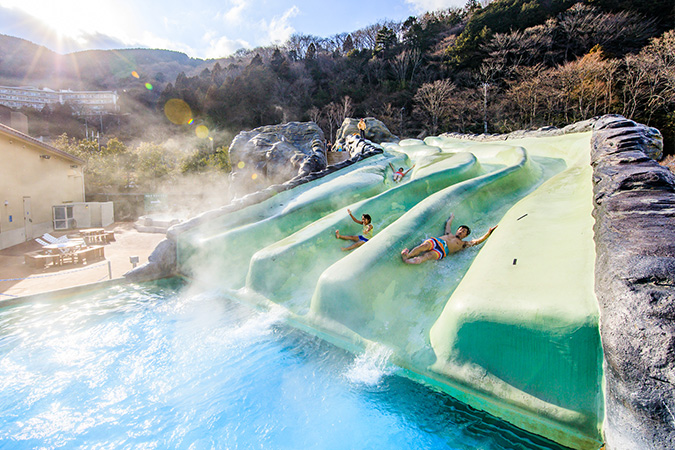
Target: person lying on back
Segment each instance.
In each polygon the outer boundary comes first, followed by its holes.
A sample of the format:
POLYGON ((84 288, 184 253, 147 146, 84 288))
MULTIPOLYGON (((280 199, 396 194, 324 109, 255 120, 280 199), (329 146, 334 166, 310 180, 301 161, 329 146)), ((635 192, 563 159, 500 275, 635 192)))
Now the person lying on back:
POLYGON ((463 249, 477 245, 485 241, 498 226, 491 227, 486 234, 480 238, 469 241, 463 241, 471 232, 469 227, 465 225, 460 226, 454 235, 451 232, 451 226, 454 216, 454 212, 446 222, 445 227, 444 234, 437 238, 433 237, 424 241, 410 251, 406 248, 401 252, 401 256, 404 262, 408 264, 419 264, 431 260, 440 260, 449 255, 457 252, 463 249))

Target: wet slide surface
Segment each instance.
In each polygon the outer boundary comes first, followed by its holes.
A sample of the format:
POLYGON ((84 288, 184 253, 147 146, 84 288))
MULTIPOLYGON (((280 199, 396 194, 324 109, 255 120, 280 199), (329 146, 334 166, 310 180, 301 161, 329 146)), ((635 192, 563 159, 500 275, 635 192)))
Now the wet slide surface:
POLYGON ((591 167, 589 161, 590 132, 493 142, 478 142, 439 137, 383 145, 385 151, 325 177, 284 192, 262 202, 212 220, 178 236, 179 270, 197 281, 219 286, 226 295, 263 307, 282 305, 292 323, 354 351, 380 345, 392 351, 392 362, 408 370, 409 376, 430 383, 472 406, 487 411, 522 428, 574 448, 598 448, 602 421, 601 360, 597 305, 593 291, 594 267, 591 167), (481 237, 493 224, 499 227, 485 243, 418 266, 403 263, 400 251, 442 234, 449 214, 454 213, 452 232, 463 223, 472 228, 470 239, 481 237), (344 235, 360 235, 362 228, 349 217, 347 208, 359 219, 365 212, 373 218, 374 238, 351 252, 340 250, 352 242, 335 239, 336 228, 344 235), (393 183, 390 162, 395 168, 416 166, 400 183, 393 183))

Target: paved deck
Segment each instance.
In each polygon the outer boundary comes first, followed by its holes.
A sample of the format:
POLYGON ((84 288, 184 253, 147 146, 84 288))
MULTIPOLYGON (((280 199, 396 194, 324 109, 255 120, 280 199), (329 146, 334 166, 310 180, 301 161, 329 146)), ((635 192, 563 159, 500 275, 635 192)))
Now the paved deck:
MULTIPOLYGON (((132 265, 129 260, 129 256, 138 256, 141 264, 148 261, 148 257, 160 241, 166 237, 164 233, 140 233, 134 227, 133 223, 120 222, 106 227, 106 231, 114 231, 116 240, 105 245, 105 259, 86 265, 74 264, 41 269, 28 266, 24 262, 24 254, 31 251, 40 250, 40 245, 33 240, 0 251, 0 302, 14 297, 36 294, 105 280, 109 278, 108 261, 112 274, 112 278, 118 278, 131 269, 132 265)), ((74 234, 72 230, 66 233, 50 233, 57 237, 67 234, 74 234)))

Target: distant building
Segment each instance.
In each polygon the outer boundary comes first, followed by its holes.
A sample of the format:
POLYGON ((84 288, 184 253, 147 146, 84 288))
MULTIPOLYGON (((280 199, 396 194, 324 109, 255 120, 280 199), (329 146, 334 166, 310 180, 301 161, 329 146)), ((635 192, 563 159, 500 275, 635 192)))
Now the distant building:
POLYGON ((32 239, 55 229, 68 229, 78 227, 105 226, 113 222, 113 202, 99 203, 84 203, 85 197, 83 169, 83 160, 37 140, 10 127, 0 124, 0 250, 32 239))
POLYGON ((81 91, 61 90, 57 91, 47 88, 39 89, 35 87, 18 87, 0 86, 0 105, 4 105, 12 108, 31 107, 41 110, 48 105, 52 106, 58 104, 69 104, 77 114, 99 114, 109 112, 116 112, 119 110, 118 101, 118 96, 116 91, 81 91))

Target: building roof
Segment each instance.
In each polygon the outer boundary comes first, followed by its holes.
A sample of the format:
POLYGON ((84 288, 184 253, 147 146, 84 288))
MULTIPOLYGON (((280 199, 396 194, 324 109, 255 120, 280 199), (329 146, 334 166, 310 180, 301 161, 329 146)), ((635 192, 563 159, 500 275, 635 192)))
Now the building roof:
POLYGON ((4 124, 0 123, 0 133, 8 135, 24 141, 37 146, 47 152, 64 158, 80 164, 85 164, 84 160, 42 142, 37 139, 27 135, 4 124))

